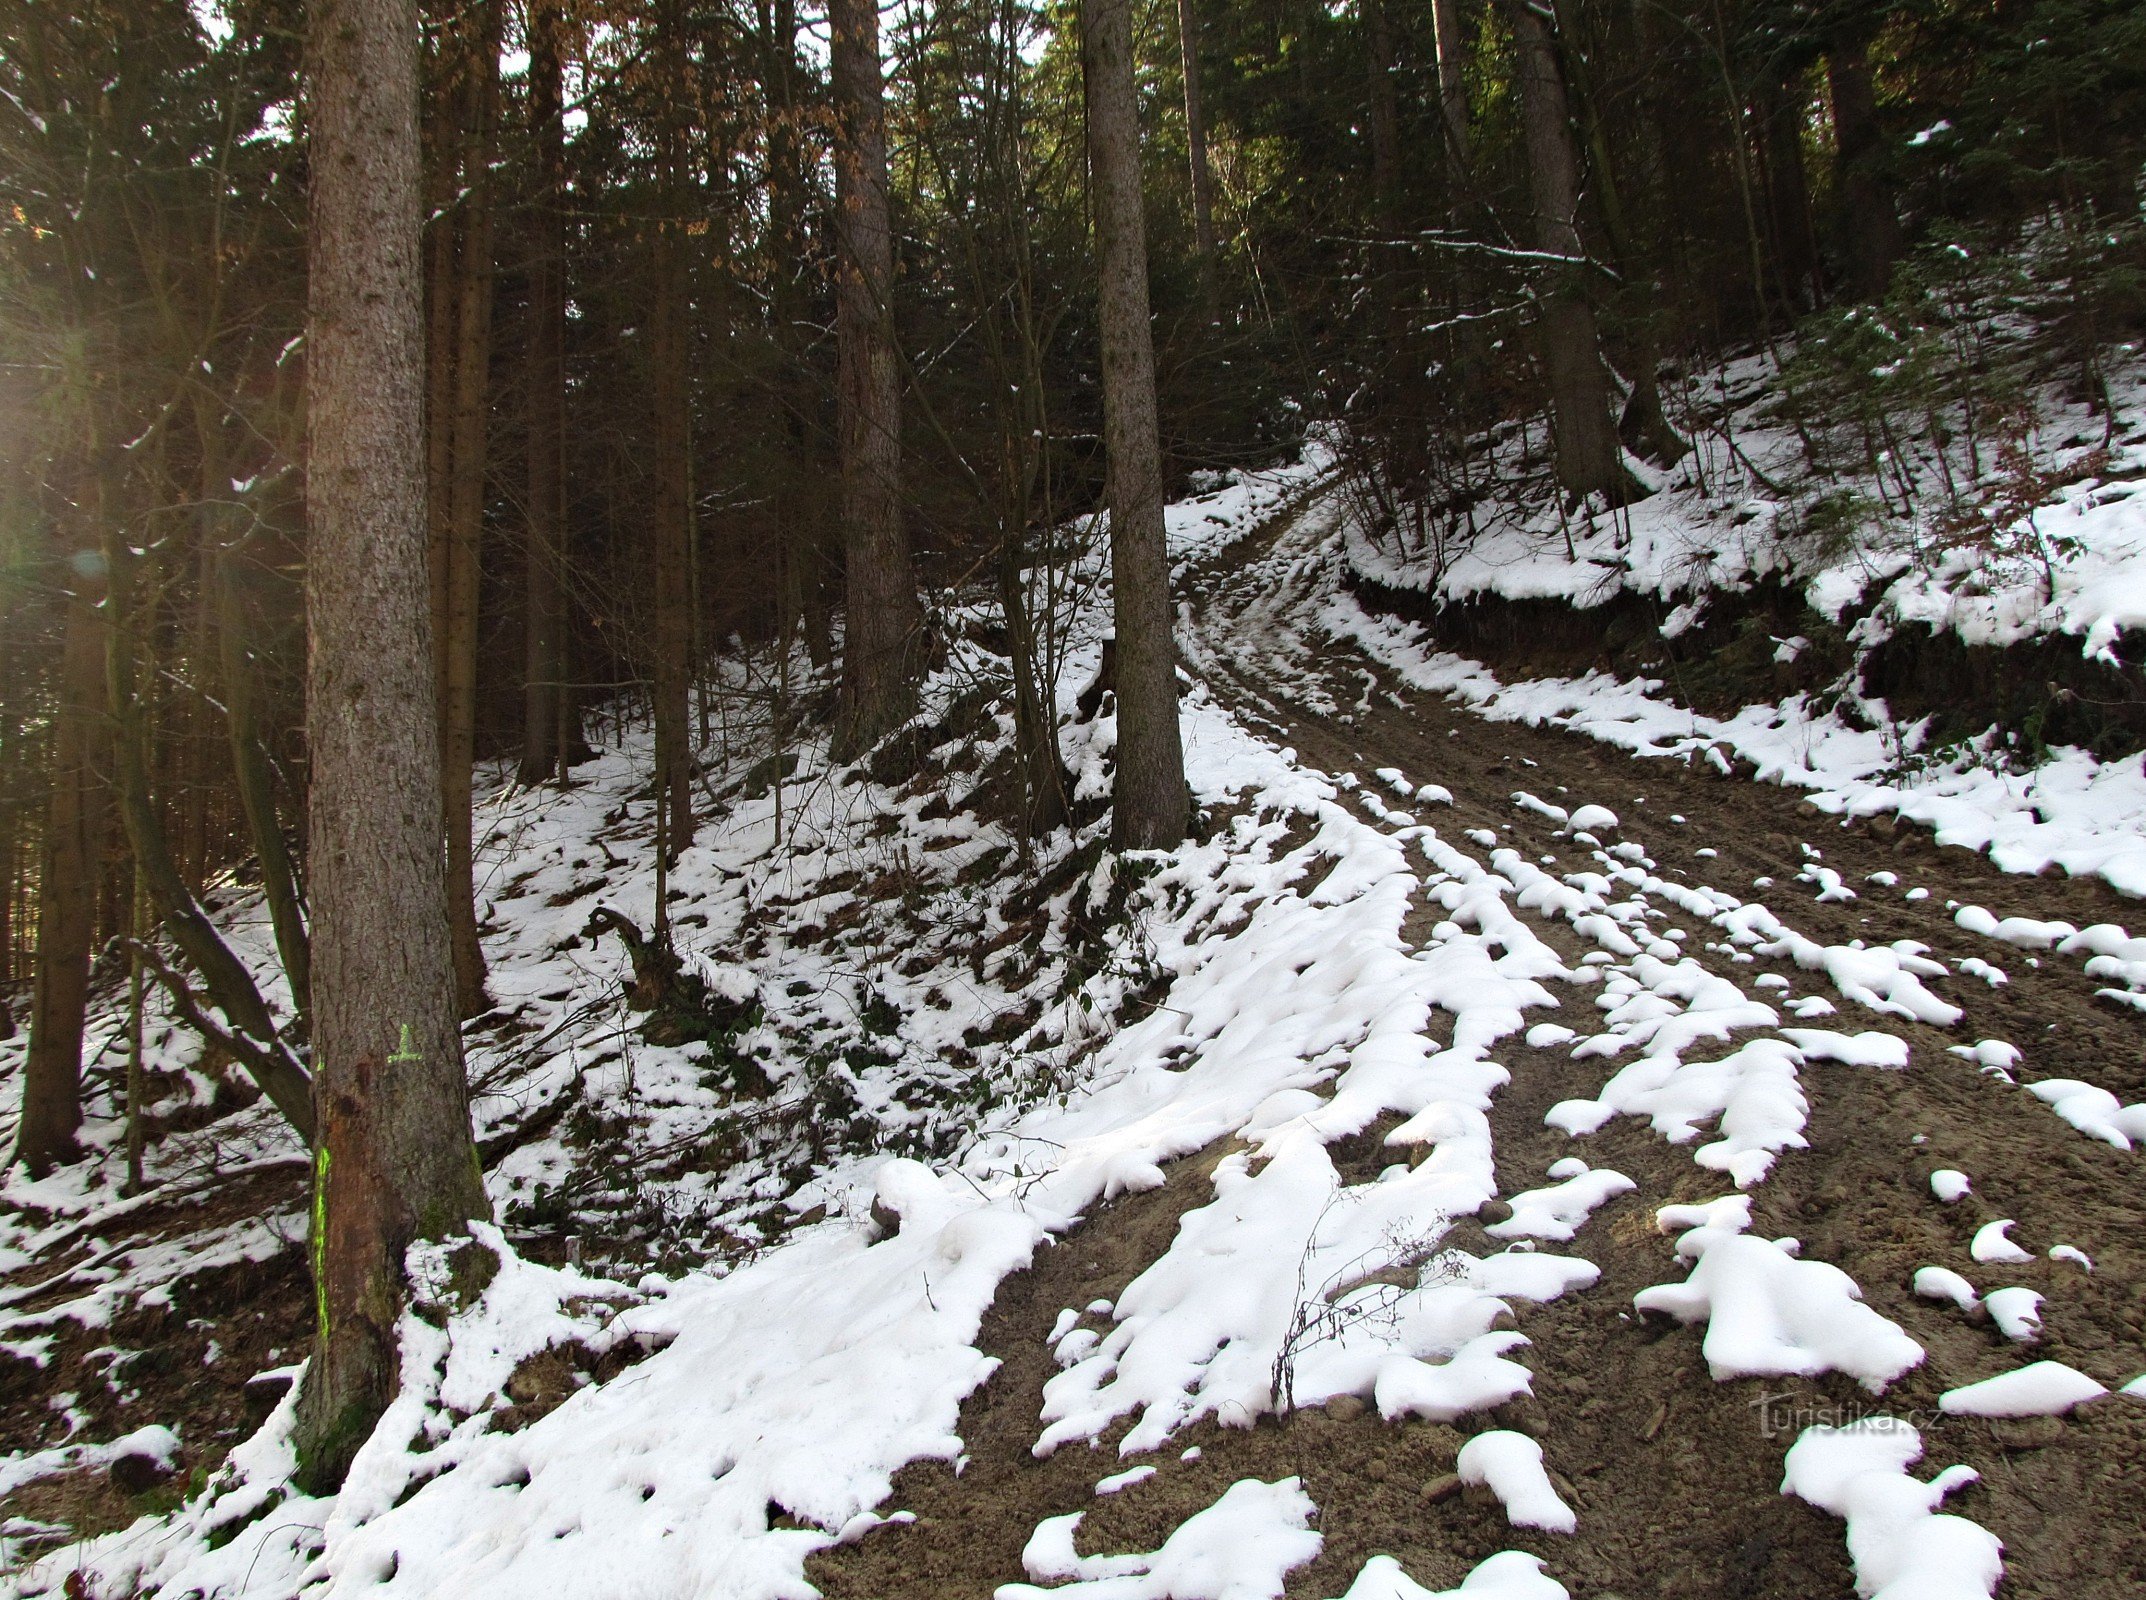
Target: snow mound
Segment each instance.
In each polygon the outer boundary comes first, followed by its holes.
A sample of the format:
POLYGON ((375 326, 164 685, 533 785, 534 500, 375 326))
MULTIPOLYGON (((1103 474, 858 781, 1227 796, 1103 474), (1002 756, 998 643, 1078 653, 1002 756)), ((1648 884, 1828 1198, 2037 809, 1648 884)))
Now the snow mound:
POLYGON ((1486 1486, 1501 1501, 1511 1525, 1571 1534, 1578 1527, 1575 1513, 1559 1496, 1543 1464, 1542 1448, 1534 1439, 1515 1431, 1493 1430, 1472 1436, 1459 1450, 1455 1469, 1463 1483, 1486 1486))
POLYGON ((1975 1261, 1982 1263, 2015 1264, 2033 1261, 2033 1255, 2008 1237, 2008 1230, 2015 1225, 2014 1219, 1992 1220, 1978 1229, 1970 1244, 1970 1254, 1975 1261))
POLYGON ((1541 1571, 1541 1559, 1521 1551, 1501 1551, 1478 1564, 1454 1590, 1430 1591, 1411 1579, 1392 1556, 1381 1555, 1370 1557, 1342 1600, 1464 1600, 1571 1600, 1567 1588, 1541 1571))
POLYGON ((2007 1287, 1990 1291, 1983 1301, 1992 1321, 2006 1337, 2016 1342, 2032 1342, 2038 1338, 2042 1327, 2039 1307, 2044 1297, 2037 1292, 2023 1287, 2007 1287))
POLYGON ((1188 1518, 1151 1554, 1078 1556, 1073 1543, 1082 1512, 1044 1520, 1023 1550, 1023 1565, 1033 1579, 1075 1581, 1046 1589, 1030 1583, 1008 1583, 995 1589, 996 1600, 1040 1600, 1044 1596, 1084 1600, 1278 1600, 1288 1572, 1317 1558, 1324 1541, 1309 1525, 1317 1510, 1294 1476, 1270 1484, 1247 1478, 1234 1484, 1212 1505, 1188 1518))
POLYGON ((1568 1242, 1593 1211, 1614 1197, 1637 1187, 1630 1177, 1610 1169, 1590 1169, 1552 1186, 1511 1195, 1512 1217, 1486 1227, 1485 1232, 1495 1238, 1538 1238, 1568 1242))
POLYGON ((1906 1471, 1923 1454, 1920 1436, 1912 1426, 1891 1417, 1874 1417, 1838 1428, 1821 1425, 1806 1429, 1787 1453, 1783 1489, 1846 1521, 1848 1550, 1855 1569, 1858 1594, 1869 1600, 1966 1600, 1993 1595, 2003 1573, 2001 1541, 1974 1522, 1936 1509, 1948 1493, 1978 1479, 1973 1469, 1955 1465, 1925 1484, 1906 1471))
POLYGON ((1708 1321, 1701 1347, 1716 1380, 1765 1375, 1813 1376, 1835 1369, 1853 1376, 1875 1393, 1923 1360, 1924 1350, 1896 1324, 1862 1303, 1860 1289, 1848 1274, 1827 1263, 1800 1260, 1772 1240, 1700 1226, 1682 1236, 1677 1253, 1696 1262, 1685 1282, 1649 1287, 1634 1297, 1639 1310, 1668 1314, 1685 1323, 1708 1321))
POLYGON ((1923 1266, 1913 1276, 1913 1291, 1920 1297, 1936 1301, 1949 1301, 1963 1310, 1971 1310, 1980 1300, 1968 1279, 1953 1270, 1938 1266, 1923 1266))
POLYGON ((2063 1363, 2044 1360, 1945 1392, 1940 1398, 1940 1409, 1946 1413, 1990 1417, 2058 1415, 2108 1392, 2101 1383, 2063 1363))
POLYGON ((2063 1120, 2082 1133, 2128 1151, 2136 1140, 2146 1140, 2146 1102, 2124 1106, 2113 1093, 2077 1079, 2048 1079, 2028 1086, 2029 1093, 2046 1103, 2063 1120))

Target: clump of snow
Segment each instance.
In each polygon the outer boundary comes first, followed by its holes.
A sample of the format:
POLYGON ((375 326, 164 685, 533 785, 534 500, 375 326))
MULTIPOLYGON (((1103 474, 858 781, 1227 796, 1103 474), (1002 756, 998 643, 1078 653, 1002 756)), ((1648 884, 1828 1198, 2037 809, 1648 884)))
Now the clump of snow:
POLYGON ((1846 1521, 1848 1550, 1855 1570, 1858 1593, 1870 1600, 1971 1600, 1992 1595, 2003 1575, 2002 1543, 1973 1521, 1936 1510, 1947 1494, 1977 1480, 1978 1474, 1965 1466, 1950 1467, 1925 1484, 1906 1471, 1922 1454, 1921 1436, 1912 1426, 1891 1417, 1873 1417, 1838 1428, 1821 1425, 1806 1429, 1787 1453, 1783 1489, 1846 1521))
POLYGON ((2014 1219, 1992 1220, 1977 1230, 1970 1244, 1970 1255, 1977 1262, 1989 1264, 2015 1264, 2033 1261, 2033 1255, 2008 1237, 2008 1230, 2015 1225, 2014 1219))
POLYGON ((1025 1583, 1007 1583, 995 1589, 996 1600, 1042 1600, 1046 1595, 1074 1600, 1176 1600, 1197 1595, 1205 1600, 1279 1600, 1287 1573, 1317 1558, 1324 1541, 1309 1525, 1317 1511, 1295 1476, 1271 1483, 1248 1479, 1232 1484, 1216 1502, 1180 1523, 1160 1548, 1149 1554, 1079 1556, 1073 1542, 1082 1513, 1045 1519, 1023 1550, 1023 1565, 1033 1579, 1073 1581, 1048 1589, 1025 1583))
POLYGON ((1940 1201, 1948 1204, 1956 1202, 1971 1192, 1971 1182, 1966 1174, 1955 1169, 1943 1168, 1932 1172, 1930 1176, 1930 1186, 1935 1197, 1940 1201))
POLYGON ((1547 1473, 1540 1444, 1525 1434, 1507 1430, 1495 1430, 1473 1435, 1459 1450, 1455 1470, 1464 1483, 1488 1487, 1504 1506, 1510 1524, 1569 1534, 1577 1528, 1576 1515, 1558 1494, 1547 1473))
POLYGON ((1554 1186, 1521 1192, 1510 1197, 1513 1216, 1486 1228, 1486 1233, 1495 1238, 1539 1238, 1568 1242, 1594 1209, 1618 1195, 1636 1188, 1635 1182, 1624 1174, 1607 1169, 1590 1169, 1574 1174, 1554 1186))
POLYGON ((1923 1360, 1924 1349, 1894 1323, 1863 1303, 1860 1289, 1849 1275, 1828 1263, 1800 1260, 1775 1240, 1699 1226, 1679 1239, 1678 1254, 1695 1262, 1685 1282, 1653 1286, 1634 1296, 1639 1310, 1667 1314, 1683 1322, 1707 1321, 1701 1349, 1716 1380, 1765 1375, 1814 1376, 1833 1369, 1848 1373, 1875 1393, 1923 1360))
POLYGON ((1502 1551, 1479 1563, 1455 1589, 1431 1592, 1410 1578, 1393 1556, 1380 1555, 1369 1558, 1342 1600, 1570 1600, 1569 1590, 1542 1571, 1540 1558, 1521 1551, 1502 1551))
POLYGON ((1908 1065, 1909 1049, 1907 1042, 1896 1035, 1873 1031, 1849 1035, 1822 1029, 1785 1028, 1780 1031, 1809 1060, 1831 1060, 1845 1065, 1898 1070, 1908 1065))
POLYGON ((1979 1298, 1969 1281, 1957 1272, 1940 1266, 1926 1265, 1917 1270, 1913 1279, 1913 1290, 1918 1296, 1932 1300, 1949 1301, 1963 1310, 1969 1310, 1979 1303, 1979 1298))
POLYGON ((2058 1116, 2080 1132, 2124 1150, 2132 1149, 2134 1140, 2146 1140, 2146 1102, 2124 1106, 2112 1092, 2075 1079, 2048 1079, 2028 1086, 2029 1092, 2048 1105, 2058 1116))
POLYGON ((59 1473, 106 1467, 128 1457, 145 1457, 168 1471, 179 1456, 180 1439, 169 1427, 152 1424, 103 1443, 71 1443, 0 1457, 0 1496, 10 1495, 24 1485, 59 1473))
POLYGON ((1949 1414, 2000 1417, 2060 1415, 2107 1392, 2105 1386, 2062 1362, 2043 1360, 1943 1393, 1940 1398, 1940 1409, 1949 1414))
POLYGON ((1984 1298, 1984 1304, 1993 1322, 2006 1337, 2017 1342, 2032 1342, 2039 1337, 2042 1324, 2039 1309, 2044 1296, 2030 1289, 2015 1286, 1992 1290, 1984 1298))

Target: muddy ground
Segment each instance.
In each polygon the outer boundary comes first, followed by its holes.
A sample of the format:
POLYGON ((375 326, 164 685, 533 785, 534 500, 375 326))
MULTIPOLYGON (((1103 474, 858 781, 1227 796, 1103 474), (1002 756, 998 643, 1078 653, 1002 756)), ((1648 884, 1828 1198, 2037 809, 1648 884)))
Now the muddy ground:
MULTIPOLYGON (((2096 1000, 2077 958, 2012 950, 1959 929, 1947 901, 2047 919, 2139 924, 2141 909, 2096 881, 2011 876, 1912 827, 1840 825, 1786 790, 1625 754, 1562 731, 1488 722, 1445 698, 1411 693, 1344 646, 1294 635, 1253 544, 1200 574, 1199 641, 1212 685, 1247 719, 1318 767, 1364 779, 1386 766, 1451 789, 1455 805, 1421 813, 1449 837, 1484 826, 1531 856, 1585 856, 1510 796, 1524 788, 1557 805, 1608 804, 1665 876, 1764 899, 1797 929, 1823 942, 1920 940, 1945 962, 1975 955, 2007 972, 2001 988, 1958 977, 1941 988, 1967 1015, 1950 1030, 1868 1015, 1844 999, 1826 1025, 1900 1032, 1913 1049, 1906 1072, 1806 1065, 1810 1148, 1787 1153, 1755 1194, 1755 1230, 1803 1239, 1806 1256, 1839 1264, 1929 1355, 1879 1401, 1847 1379, 1712 1382, 1691 1329, 1633 1313, 1633 1293, 1679 1275, 1653 1217, 1660 1204, 1713 1197, 1727 1185, 1631 1118, 1576 1143, 1541 1120, 1555 1101, 1592 1093, 1616 1066, 1513 1043, 1498 1056, 1514 1074, 1491 1113, 1503 1191, 1536 1186, 1547 1164, 1568 1152, 1631 1175, 1640 1187, 1598 1211, 1571 1249, 1603 1267, 1600 1283, 1551 1304, 1517 1306, 1535 1396, 1457 1425, 1387 1424, 1348 1403, 1238 1430, 1203 1422, 1154 1457, 1158 1475, 1107 1498, 1094 1495, 1124 1427, 1087 1449, 1034 1460, 1042 1384, 1055 1370, 1046 1341, 1060 1309, 1116 1296, 1166 1246, 1179 1215, 1206 1200, 1216 1149, 1177 1165, 1167 1188, 1104 1207, 1007 1285, 984 1327, 983 1347, 1005 1364, 963 1410, 964 1470, 923 1463, 900 1476, 892 1504, 918 1516, 814 1561, 811 1579, 840 1600, 982 1597, 1022 1575, 1020 1548, 1042 1517, 1086 1508, 1080 1551, 1149 1550, 1237 1478, 1299 1475, 1320 1511, 1325 1553, 1290 1577, 1290 1600, 1339 1596, 1369 1554, 1389 1552, 1429 1588, 1448 1587, 1494 1550, 1528 1548, 1577 1596, 1805 1600, 1855 1592, 1840 1522, 1780 1492, 1783 1454, 1803 1425, 1882 1411, 1912 1419, 1926 1440, 1922 1475, 1964 1461, 1983 1477, 1948 1503, 2004 1540, 2007 1597, 2110 1597, 2146 1593, 2146 1403, 2112 1395, 2063 1419, 1992 1422, 1938 1414, 1939 1393, 2044 1355, 2115 1386, 2146 1367, 2146 1158, 2083 1137, 2018 1089, 1947 1053, 1948 1045, 2000 1038, 2023 1049, 2019 1080, 2078 1076, 2132 1101, 2146 1095, 2146 1019, 2096 1000), (1910 1294, 1917 1265, 1968 1262, 1972 1233, 2002 1215, 2026 1241, 2082 1245, 2096 1270, 2041 1258, 1978 1283, 2015 1282, 2046 1294, 2040 1347, 2024 1353, 1992 1328, 1910 1294), (1570 1538, 1520 1531, 1449 1477, 1465 1434, 1497 1425, 1535 1433, 1580 1525, 1570 1538), (1807 843, 1861 895, 1823 905, 1795 878, 1807 843), (1929 1172, 1949 1165, 1977 1175, 1977 1193, 1949 1207, 1931 1197, 1929 1172), (1865 880, 1880 869, 1900 875, 1889 891, 1865 880), (1306 701, 1361 708, 1321 716, 1306 701)), ((1746 987, 1759 971, 1781 971, 1801 993, 1830 993, 1784 960, 1734 965, 1695 937, 1686 950, 1746 987)), ((1537 932, 1569 958, 1583 947, 1554 917, 1537 932)), ((1372 1173, 1387 1158, 1368 1137, 1355 1157, 1372 1173)), ((1470 1222, 1450 1242, 1489 1248, 1470 1222)))

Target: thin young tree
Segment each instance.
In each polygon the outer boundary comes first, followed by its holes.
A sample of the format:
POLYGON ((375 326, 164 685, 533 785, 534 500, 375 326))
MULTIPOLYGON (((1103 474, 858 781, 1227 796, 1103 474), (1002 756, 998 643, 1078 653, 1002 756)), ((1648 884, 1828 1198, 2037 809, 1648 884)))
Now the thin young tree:
POLYGON ((436 642, 443 691, 440 732, 451 937, 461 1014, 473 1017, 489 1007, 486 966, 477 930, 473 852, 472 777, 475 743, 483 532, 487 480, 494 283, 495 189, 493 157, 497 142, 502 0, 486 0, 474 11, 469 48, 462 246, 455 278, 454 346, 446 525, 444 637, 436 642))
POLYGON ((313 1015, 318 1120, 312 1247, 317 1341, 299 1400, 299 1479, 314 1492, 336 1486, 394 1392, 407 1245, 459 1233, 488 1210, 471 1130, 459 1034, 439 825, 441 789, 426 573, 416 8, 411 0, 315 0, 309 20, 310 223, 307 729, 311 760, 309 807, 314 928, 313 1015))
POLYGON ((529 333, 526 374, 527 542, 524 608, 524 698, 520 780, 529 785, 563 775, 564 644, 565 478, 565 218, 566 158, 563 116, 564 19, 560 0, 533 0, 529 7, 529 114, 536 169, 536 190, 530 210, 529 333))
POLYGON ((1208 131, 1203 104, 1199 17, 1195 0, 1177 0, 1189 175, 1195 238, 1203 280, 1210 288, 1216 242, 1213 212, 1211 165, 1208 144, 1208 131))
POLYGON ((851 755, 876 743, 908 716, 921 673, 924 620, 904 522, 901 495, 901 379, 893 316, 894 249, 888 181, 882 68, 876 0, 829 0, 830 61, 835 108, 837 393, 847 604, 837 749, 851 755))
POLYGON ((1148 284, 1130 0, 1083 0, 1081 15, 1090 189, 1097 246, 1105 449, 1116 638, 1117 762, 1114 776, 1112 838, 1119 848, 1168 849, 1182 842, 1190 812, 1179 720, 1148 284))
MULTIPOLYGON (((660 102, 656 163, 662 213, 651 228, 651 295, 648 328, 654 493, 652 510, 654 617, 651 681, 657 787, 662 813, 658 835, 663 852, 672 857, 691 843, 694 830, 689 688, 692 673, 690 612, 692 395, 687 350, 691 335, 691 285, 685 254, 687 193, 685 109, 690 90, 682 8, 669 3, 658 10, 655 54, 660 102)), ((658 928, 663 927, 663 907, 658 903, 658 928)))

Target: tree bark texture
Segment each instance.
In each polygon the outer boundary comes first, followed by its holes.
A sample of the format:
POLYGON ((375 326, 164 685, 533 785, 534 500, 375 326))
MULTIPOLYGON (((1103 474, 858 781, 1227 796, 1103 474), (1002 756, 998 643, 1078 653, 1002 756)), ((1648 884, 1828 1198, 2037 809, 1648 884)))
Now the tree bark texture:
POLYGON ((1182 841, 1189 815, 1178 707, 1146 257, 1130 0, 1083 0, 1081 15, 1091 199, 1097 243, 1105 450, 1116 635, 1118 737, 1112 836, 1118 848, 1170 849, 1182 841))
POLYGON ((1367 82, 1373 189, 1377 201, 1380 228, 1391 234, 1398 225, 1397 201, 1401 161, 1398 100, 1394 77, 1398 52, 1386 0, 1364 0, 1367 52, 1367 82))
POLYGON ((1802 142, 1806 111, 1801 73, 1784 82, 1777 79, 1762 80, 1756 96, 1767 214, 1779 284, 1791 318, 1817 305, 1822 297, 1822 282, 1811 220, 1810 196, 1802 142))
POLYGON ((851 756, 877 743, 911 713, 923 664, 924 623, 901 505, 901 378, 892 307, 894 260, 876 0, 830 0, 831 75, 836 109, 836 313, 838 344, 837 398, 847 603, 837 750, 851 756))
POLYGON ((1464 71, 1466 47, 1460 24, 1457 0, 1432 0, 1432 15, 1449 191, 1449 209, 1457 211, 1466 187, 1470 158, 1470 106, 1464 71))
POLYGON ((1538 251, 1561 260, 1540 266, 1538 340, 1549 387, 1559 483, 1573 496, 1603 493, 1615 501, 1626 497, 1629 485, 1611 407, 1612 396, 1595 314, 1580 280, 1586 255, 1578 228, 1579 162, 1566 86, 1550 24, 1533 0, 1505 0, 1514 38, 1534 223, 1533 244, 1538 251))
POLYGON ((1196 244, 1203 273, 1212 274, 1216 244, 1208 134, 1202 102, 1199 19, 1195 0, 1177 0, 1191 195, 1196 244))
MULTIPOLYGON (((654 634, 651 667, 656 772, 663 813, 660 837, 665 855, 672 856, 690 844, 694 832, 689 687, 694 663, 690 660, 691 392, 687 361, 691 303, 684 248, 683 129, 667 109, 660 133, 660 165, 667 212, 654 227, 649 331, 655 491, 653 513, 654 634)), ((687 92, 681 18, 674 6, 663 11, 658 54, 667 107, 676 105, 687 92)))
POLYGON ((439 833, 441 782, 426 579, 416 10, 410 0, 314 0, 308 39, 310 158, 308 676, 314 1035, 318 1113, 312 1246, 317 1341, 300 1400, 297 1439, 301 1482, 315 1493, 335 1486, 397 1387, 396 1322, 404 1296, 404 1254, 413 1239, 447 1237, 488 1211, 468 1117, 439 833))
POLYGON ((565 410, 565 151, 563 121, 563 23, 559 0, 534 0, 529 9, 529 114, 536 157, 537 191, 532 202, 529 274, 529 343, 526 372, 527 544, 524 603, 524 679, 521 781, 529 785, 564 776, 560 722, 564 704, 565 410))
POLYGON ((106 792, 98 771, 102 730, 104 653, 93 551, 79 554, 66 612, 59 702, 53 724, 49 793, 38 883, 36 956, 21 1114, 13 1158, 37 1177, 77 1155, 76 1136, 81 1124, 81 1061, 101 844, 108 814, 106 792))
POLYGON ((1826 57, 1836 139, 1835 185, 1841 255, 1848 294, 1860 301, 1882 300, 1903 246, 1894 187, 1878 114, 1868 55, 1868 40, 1857 33, 1835 41, 1826 57))
POLYGON ((487 1010, 486 969, 476 925, 472 838, 472 779, 484 511, 487 480, 495 205, 492 169, 496 138, 502 0, 486 0, 474 16, 465 171, 464 223, 456 285, 452 435, 446 555, 446 636, 440 643, 445 691, 441 712, 443 807, 451 935, 459 1006, 465 1018, 487 1010))

